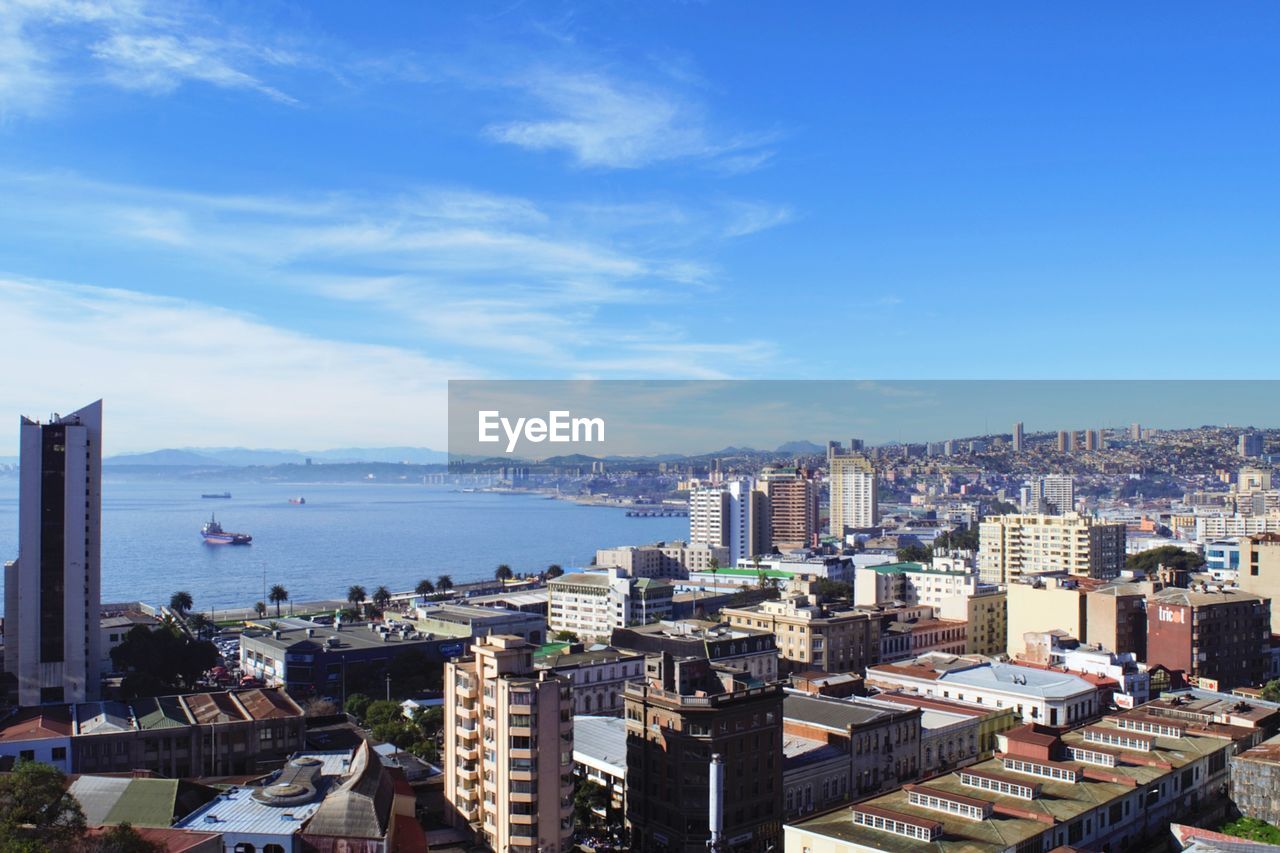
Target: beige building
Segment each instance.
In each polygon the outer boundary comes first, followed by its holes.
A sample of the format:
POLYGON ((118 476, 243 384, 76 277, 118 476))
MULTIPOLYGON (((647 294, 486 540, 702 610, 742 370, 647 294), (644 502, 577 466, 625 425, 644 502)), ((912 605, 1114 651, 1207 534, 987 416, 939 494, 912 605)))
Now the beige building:
MULTIPOLYGON (((1264 533, 1241 540, 1238 585, 1242 590, 1272 599, 1280 599, 1280 534, 1264 533)), ((1271 633, 1280 633, 1280 606, 1271 608, 1271 633)))
POLYGON ((873 464, 860 453, 833 452, 829 457, 830 533, 842 541, 847 528, 872 528, 878 521, 877 477, 873 464))
POLYGON ((1039 514, 990 516, 980 524, 978 566, 981 580, 988 583, 1009 583, 1021 575, 1064 571, 1075 576, 1107 579, 1119 576, 1125 557, 1125 525, 1121 523, 1104 523, 1079 513, 1067 513, 1060 516, 1039 514))
POLYGON ((853 609, 846 604, 829 607, 818 603, 811 596, 801 595, 739 608, 723 608, 720 616, 734 627, 764 629, 774 633, 784 674, 816 668, 832 673, 855 671, 861 673, 879 657, 879 621, 866 611, 853 609))
POLYGON ((1007 588, 1007 634, 1005 651, 1011 659, 1025 651, 1025 633, 1042 632, 1056 628, 1067 632, 1070 636, 1084 640, 1087 622, 1087 615, 1085 591, 1073 582, 1050 579, 1041 583, 1010 583, 1007 588))
POLYGON ((971 594, 954 596, 944 599, 938 608, 938 615, 943 618, 968 622, 965 653, 992 656, 1006 652, 1008 601, 1007 592, 994 586, 980 586, 971 594))
POLYGON ((545 670, 535 672, 532 661, 533 647, 520 637, 497 635, 478 640, 472 657, 445 665, 444 741, 446 813, 458 828, 472 828, 489 849, 546 853, 567 853, 573 849, 572 793, 573 717, 569 680, 545 670))
POLYGON ((1059 629, 1079 640, 1118 653, 1130 652, 1145 660, 1147 626, 1146 597, 1157 590, 1157 585, 1150 583, 1100 583, 1089 579, 1051 578, 1031 583, 1012 583, 1008 585, 1008 619, 1006 651, 1011 658, 1025 651, 1025 634, 1059 629))
POLYGON ((693 544, 682 541, 673 541, 641 546, 623 546, 597 550, 595 564, 599 567, 618 567, 631 577, 665 578, 686 579, 690 572, 707 571, 714 559, 719 566, 731 566, 729 548, 723 545, 693 544))
POLYGON ((645 624, 667 618, 671 615, 674 588, 670 582, 662 579, 628 577, 615 567, 565 575, 551 579, 547 584, 549 600, 547 625, 552 635, 562 631, 570 632, 583 639, 599 639, 607 641, 614 629, 633 624, 645 624))

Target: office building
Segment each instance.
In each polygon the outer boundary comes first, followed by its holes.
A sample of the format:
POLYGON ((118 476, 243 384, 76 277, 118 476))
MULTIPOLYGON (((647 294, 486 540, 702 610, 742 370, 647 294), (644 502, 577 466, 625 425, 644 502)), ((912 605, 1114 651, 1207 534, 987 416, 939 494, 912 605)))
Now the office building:
POLYGON ((694 489, 690 494, 690 545, 728 549, 728 560, 721 564, 732 565, 739 560, 768 551, 768 513, 765 494, 756 489, 754 481, 748 478, 731 481, 717 486, 694 489))
POLYGON ((1045 578, 1032 582, 1016 582, 1008 585, 1007 645, 1004 651, 1011 657, 1021 654, 1025 646, 1025 635, 1056 629, 1073 638, 1119 653, 1131 653, 1144 660, 1147 646, 1147 596, 1157 588, 1149 583, 1108 583, 1076 578, 1045 578))
POLYGON ((648 660, 645 679, 626 683, 624 693, 627 738, 626 813, 633 849, 663 853, 701 853, 709 849, 763 851, 781 846, 783 810, 782 759, 783 690, 779 683, 761 684, 740 673, 719 667, 704 658, 679 658, 665 654, 648 660))
POLYGON ((761 472, 756 488, 765 495, 766 528, 769 547, 784 551, 810 547, 815 544, 818 528, 818 485, 801 469, 767 467, 761 472))
POLYGON ((101 660, 100 585, 102 402, 98 401, 67 416, 54 415, 47 424, 23 417, 20 423, 18 557, 5 566, 5 669, 17 681, 16 703, 23 706, 91 701, 99 697, 101 660))
POLYGON ((993 661, 984 657, 943 654, 926 654, 913 660, 875 665, 867 669, 866 684, 886 690, 902 690, 933 698, 949 699, 997 708, 1014 708, 1024 721, 1044 723, 1053 726, 1078 724, 1094 717, 1102 711, 1097 686, 1076 675, 993 661))
POLYGON ((797 595, 742 607, 724 607, 720 615, 734 627, 767 630, 775 635, 783 676, 793 672, 820 669, 830 673, 863 671, 867 665, 878 659, 880 644, 880 621, 866 610, 856 609, 846 603, 821 604, 811 595, 797 595))
MULTIPOLYGON (((1264 533, 1248 537, 1240 537, 1229 541, 1239 551, 1235 555, 1237 583, 1241 590, 1273 600, 1280 599, 1280 534, 1264 533)), ((1280 607, 1272 607, 1270 629, 1274 633, 1280 633, 1280 607)), ((1225 554, 1227 549, 1218 543, 1219 550, 1225 554)), ((1206 549, 1207 556, 1211 549, 1206 549)))
POLYGON ((1064 572, 1071 575, 1104 579, 1117 577, 1124 563, 1126 527, 1121 523, 1106 523, 1072 511, 1061 516, 1037 514, 990 516, 980 524, 978 565, 981 581, 988 583, 1008 583, 1022 575, 1064 572))
POLYGON ((1074 480, 1070 475, 1052 474, 1034 479, 1029 485, 1028 495, 1023 506, 1023 512, 1027 514, 1036 514, 1059 515, 1073 511, 1075 507, 1074 480))
POLYGON ((1144 708, 1113 715, 1100 722, 1062 732, 1031 724, 997 734, 999 756, 854 805, 809 816, 786 826, 786 850, 796 853, 903 853, 943 849, 980 853, 1007 853, 1011 851, 1160 849, 1167 845, 1170 823, 1215 807, 1227 785, 1229 757, 1252 742, 1254 733, 1238 729, 1198 725, 1171 712, 1166 716, 1144 708))
POLYGON ((549 594, 548 627, 552 634, 565 630, 583 639, 607 641, 614 629, 633 624, 645 624, 667 618, 671 615, 674 588, 669 581, 652 578, 630 578, 617 569, 603 569, 569 574, 552 579, 547 583, 549 594))
POLYGON ((686 579, 690 572, 706 571, 713 563, 719 566, 732 566, 729 547, 724 545, 694 544, 678 540, 670 542, 660 542, 643 546, 623 546, 597 550, 595 564, 599 567, 616 567, 622 569, 627 576, 653 578, 686 579))
POLYGON ((853 604, 860 606, 892 605, 896 602, 910 606, 920 604, 941 607, 943 601, 952 597, 973 595, 978 585, 976 573, 966 568, 960 562, 940 559, 931 564, 904 562, 856 567, 853 587, 853 604))
POLYGON ((1024 449, 1024 423, 1020 421, 1013 424, 1012 441, 1012 450, 1015 452, 1022 452, 1024 449))
POLYGON ((830 534, 841 540, 849 528, 860 529, 874 527, 878 521, 878 482, 874 467, 866 457, 860 454, 847 454, 837 453, 829 459, 830 525, 830 534))
POLYGON ((607 647, 541 656, 535 660, 535 668, 548 670, 570 682, 573 714, 622 715, 622 685, 628 680, 641 677, 643 673, 644 654, 607 647))
POLYGON ((1183 671, 1191 682, 1213 690, 1260 685, 1265 677, 1271 626, 1270 601, 1262 596, 1232 589, 1213 591, 1166 587, 1148 598, 1147 663, 1183 671))
POLYGON ((535 671, 532 660, 533 647, 520 637, 497 635, 485 638, 474 647, 474 657, 446 665, 443 738, 447 815, 456 827, 471 830, 490 850, 566 853, 574 849, 572 810, 573 713, 569 680, 545 670, 535 671))

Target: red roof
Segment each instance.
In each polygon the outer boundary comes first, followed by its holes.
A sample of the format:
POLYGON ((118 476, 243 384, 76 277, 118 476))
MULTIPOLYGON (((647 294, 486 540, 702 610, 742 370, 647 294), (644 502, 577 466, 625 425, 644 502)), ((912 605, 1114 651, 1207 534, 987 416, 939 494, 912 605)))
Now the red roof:
POLYGON ((21 710, 15 714, 0 721, 0 742, 14 742, 69 737, 72 731, 71 716, 67 706, 47 706, 21 710))

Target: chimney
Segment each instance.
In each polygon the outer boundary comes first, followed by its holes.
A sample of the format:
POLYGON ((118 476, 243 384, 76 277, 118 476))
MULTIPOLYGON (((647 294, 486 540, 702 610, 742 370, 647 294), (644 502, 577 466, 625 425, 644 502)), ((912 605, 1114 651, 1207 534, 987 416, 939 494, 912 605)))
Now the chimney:
POLYGON ((710 838, 708 846, 712 852, 722 850, 724 825, 724 789, 725 769, 723 757, 718 752, 711 756, 709 772, 709 818, 710 838))

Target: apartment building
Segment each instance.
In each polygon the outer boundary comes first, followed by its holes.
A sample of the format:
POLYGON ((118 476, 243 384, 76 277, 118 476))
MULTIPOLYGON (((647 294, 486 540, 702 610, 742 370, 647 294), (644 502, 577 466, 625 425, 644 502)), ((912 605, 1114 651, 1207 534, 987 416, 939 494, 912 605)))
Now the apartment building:
POLYGON ((694 544, 682 541, 672 541, 640 546, 623 546, 596 550, 595 565, 599 567, 617 567, 630 577, 686 579, 691 572, 705 571, 713 565, 730 566, 730 550, 727 546, 716 544, 694 544))
POLYGON ((1051 474, 1033 479, 1028 486, 1027 499, 1023 508, 1023 513, 1036 514, 1059 515, 1075 510, 1074 480, 1072 476, 1061 474, 1051 474))
POLYGON ((756 489, 765 495, 766 526, 768 546, 782 551, 806 548, 815 543, 818 526, 818 490, 816 482, 802 469, 765 467, 757 481, 756 489))
POLYGON ((962 621, 967 624, 964 653, 991 656, 1004 652, 1008 630, 1008 599, 1006 590, 992 585, 979 584, 972 593, 945 598, 936 609, 938 616, 944 619, 962 621))
POLYGON ((550 632, 568 631, 583 639, 607 639, 615 628, 658 621, 671 615, 674 589, 670 582, 655 578, 631 578, 614 568, 565 575, 551 579, 547 584, 549 593, 548 628, 550 632))
MULTIPOLYGON (((1237 584, 1241 590, 1271 599, 1280 598, 1280 533, 1263 533, 1253 536, 1240 538, 1234 541, 1238 548, 1237 567, 1237 584)), ((1280 608, 1273 608, 1271 615, 1271 633, 1280 633, 1280 608)))
POLYGON ((769 630, 733 626, 728 623, 697 620, 665 620, 654 624, 615 629, 609 642, 614 647, 650 656, 665 652, 681 658, 703 656, 720 666, 744 673, 762 682, 772 682, 778 680, 778 652, 775 635, 769 630))
POLYGON ((730 481, 716 486, 695 488, 689 494, 690 545, 714 548, 725 548, 729 551, 723 565, 732 565, 738 561, 769 550, 769 539, 767 493, 757 490, 755 481, 749 478, 730 481))
POLYGON ((1062 849, 1121 850, 1153 848, 1167 844, 1170 821, 1185 819, 1217 804, 1228 778, 1228 759, 1253 736, 1240 730, 1200 726, 1174 716, 1153 716, 1141 710, 1112 716, 1097 724, 1078 726, 1063 734, 1042 726, 1028 725, 999 734, 999 752, 995 758, 857 804, 814 815, 786 826, 786 850, 798 853, 905 853, 950 848, 976 853, 1062 849))
POLYGON ((1265 677, 1269 653, 1271 624, 1270 600, 1259 595, 1232 589, 1221 590, 1166 588, 1149 597, 1147 604, 1148 630, 1147 663, 1184 671, 1191 683, 1212 689, 1227 689, 1260 685, 1265 677))
POLYGON ((860 453, 835 449, 828 456, 828 471, 830 506, 830 534, 843 541, 846 530, 874 527, 878 522, 878 481, 874 466, 868 458, 860 453))
POLYGON ((533 647, 519 636, 497 635, 478 640, 472 657, 445 665, 445 718, 443 730, 447 814, 456 828, 469 829, 490 849, 544 853, 567 853, 574 849, 572 807, 573 716, 570 680, 546 670, 536 671, 532 662, 533 647))
POLYGON ((574 715, 620 715, 622 711, 622 688, 625 681, 643 677, 644 655, 612 648, 597 648, 583 651, 548 655, 537 660, 534 667, 547 670, 567 679, 570 683, 573 711, 574 715))
POLYGON ((783 675, 816 668, 831 672, 861 672, 879 657, 879 620, 871 613, 853 608, 846 603, 822 604, 812 595, 798 595, 748 606, 722 608, 721 617, 734 627, 767 630, 775 635, 783 675))
POLYGON ((1074 638, 1119 653, 1131 653, 1144 660, 1147 643, 1147 597, 1159 587, 1151 583, 1105 583, 1086 578, 1059 578, 1040 578, 1030 583, 1010 583, 1005 591, 1008 597, 1006 653, 1012 658, 1024 651, 1026 634, 1059 629, 1074 638))
POLYGON ((761 685, 743 674, 714 665, 705 658, 679 659, 667 653, 647 660, 645 679, 626 683, 624 695, 627 736, 626 813, 633 849, 663 853, 701 853, 708 849, 763 852, 781 846, 783 813, 782 752, 783 690, 779 683, 761 685))
POLYGON ((1038 514, 990 516, 980 524, 978 566, 981 580, 987 583, 1010 583, 1021 575, 1063 572, 1076 576, 1099 578, 1113 578, 1119 575, 1125 559, 1125 525, 1121 523, 1105 523, 1088 516, 1072 512, 1058 516, 1038 514))

